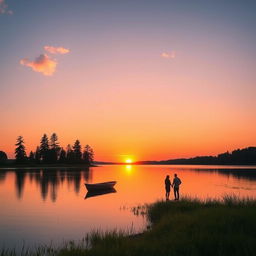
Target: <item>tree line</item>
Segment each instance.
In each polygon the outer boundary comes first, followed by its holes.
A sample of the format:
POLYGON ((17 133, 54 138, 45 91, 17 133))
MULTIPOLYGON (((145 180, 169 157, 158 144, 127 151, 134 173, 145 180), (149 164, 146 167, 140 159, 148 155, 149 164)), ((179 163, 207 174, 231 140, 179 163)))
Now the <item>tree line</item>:
POLYGON ((94 153, 92 148, 88 145, 85 146, 83 150, 80 142, 77 138, 72 147, 69 143, 66 148, 61 147, 58 141, 58 137, 56 133, 53 133, 49 139, 45 133, 42 137, 40 141, 40 145, 36 147, 35 152, 31 151, 27 157, 27 155, 24 140, 22 136, 18 136, 17 141, 15 145, 16 146, 15 151, 15 155, 16 163, 29 163, 41 164, 71 163, 79 163, 92 164, 94 160, 94 153))
POLYGON ((249 147, 241 149, 237 149, 231 152, 227 152, 219 154, 216 156, 199 156, 191 158, 186 158, 174 159, 158 161, 142 161, 136 163, 138 164, 160 164, 158 165, 165 164, 188 164, 197 165, 195 164, 202 165, 244 165, 242 164, 249 165, 256 165, 256 147, 249 147))

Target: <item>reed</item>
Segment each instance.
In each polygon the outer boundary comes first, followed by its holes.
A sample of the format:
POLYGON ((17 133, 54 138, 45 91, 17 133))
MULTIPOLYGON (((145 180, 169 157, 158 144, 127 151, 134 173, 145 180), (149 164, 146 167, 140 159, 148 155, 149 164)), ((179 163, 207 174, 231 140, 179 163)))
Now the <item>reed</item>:
MULTIPOLYGON (((128 231, 94 231, 89 234, 79 242, 70 241, 57 248, 47 247, 42 247, 36 251, 24 250, 25 255, 79 255, 92 255, 96 256, 101 255, 113 256, 118 255, 131 255, 138 256, 145 255, 149 256, 154 255, 160 256, 175 255, 195 256, 200 255, 214 256, 239 255, 255 255, 256 247, 256 200, 248 198, 240 199, 234 196, 226 196, 221 200, 214 200, 210 199, 202 201, 198 199, 193 199, 185 198, 179 201, 160 201, 153 204, 140 207, 146 215, 150 224, 150 228, 140 235, 133 235, 128 231)), ((16 255, 14 251, 1 251, 0 256, 16 255)))

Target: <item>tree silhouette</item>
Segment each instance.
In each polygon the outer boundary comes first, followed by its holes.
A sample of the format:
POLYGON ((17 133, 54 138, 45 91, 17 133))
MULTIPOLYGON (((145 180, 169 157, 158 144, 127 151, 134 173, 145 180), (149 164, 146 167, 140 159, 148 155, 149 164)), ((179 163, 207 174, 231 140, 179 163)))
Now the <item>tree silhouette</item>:
MULTIPOLYGON (((24 142, 22 135, 18 137, 17 140, 15 152, 16 163, 23 163, 25 162, 30 163, 41 164, 48 163, 46 164, 67 163, 82 163, 91 164, 94 160, 94 153, 92 148, 88 145, 85 146, 82 153, 82 147, 80 142, 77 138, 72 146, 68 143, 66 150, 61 147, 56 133, 52 133, 52 134, 49 140, 47 134, 43 134, 40 140, 40 145, 36 147, 36 151, 31 151, 27 158, 24 142)), ((7 155, 2 151, 0 151, 0 164, 7 161, 7 155)))
POLYGON ((57 135, 58 134, 54 133, 51 136, 50 141, 50 145, 49 158, 49 162, 51 163, 55 163, 57 162, 60 151, 60 148, 57 135))
POLYGON ((94 159, 94 153, 92 148, 88 145, 86 145, 84 149, 83 156, 83 161, 88 164, 92 164, 94 159))
POLYGON ((45 133, 41 139, 40 144, 40 155, 42 159, 42 161, 45 162, 43 163, 48 162, 49 156, 49 143, 48 138, 46 134, 45 133))
POLYGON ((16 162, 18 163, 22 163, 26 162, 27 158, 25 150, 24 141, 22 136, 18 136, 17 141, 18 142, 14 145, 16 146, 15 153, 16 162))
POLYGON ((74 153, 70 144, 68 144, 67 147, 66 158, 68 163, 70 163, 74 162, 74 153))
POLYGON ((8 158, 6 153, 2 151, 0 151, 0 164, 4 164, 7 160, 8 158))
POLYGON ((38 165, 40 162, 41 156, 40 152, 40 148, 37 146, 35 154, 35 161, 38 165))
POLYGON ((57 135, 58 134, 54 133, 51 135, 50 142, 50 147, 51 149, 60 150, 60 148, 57 135))
POLYGON ((28 158, 30 163, 34 163, 35 161, 35 155, 31 150, 29 157, 30 158, 28 158))
POLYGON ((81 145, 79 140, 76 140, 73 146, 74 158, 75 162, 81 162, 82 158, 81 145))
POLYGON ((66 158, 66 151, 62 148, 61 148, 59 160, 60 163, 65 163, 67 159, 66 158))

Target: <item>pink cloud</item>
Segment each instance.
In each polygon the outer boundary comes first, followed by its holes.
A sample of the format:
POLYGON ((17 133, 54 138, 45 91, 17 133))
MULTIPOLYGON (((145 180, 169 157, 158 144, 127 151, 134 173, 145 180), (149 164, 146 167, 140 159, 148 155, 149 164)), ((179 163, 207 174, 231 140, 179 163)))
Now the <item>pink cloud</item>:
POLYGON ((0 14, 11 14, 9 15, 13 14, 13 11, 11 10, 9 10, 8 6, 5 2, 5 0, 0 0, 0 14))
POLYGON ((167 53, 169 52, 165 52, 161 53, 161 57, 163 58, 170 59, 174 59, 176 56, 176 52, 174 51, 170 51, 172 52, 167 53))
POLYGON ((50 53, 55 54, 65 54, 70 52, 70 50, 66 48, 62 47, 45 46, 44 46, 44 49, 50 53))
POLYGON ((56 71, 57 61, 51 58, 45 54, 42 54, 33 61, 31 61, 26 58, 20 60, 20 64, 25 66, 30 67, 36 72, 38 72, 42 73, 47 76, 51 76, 56 71))

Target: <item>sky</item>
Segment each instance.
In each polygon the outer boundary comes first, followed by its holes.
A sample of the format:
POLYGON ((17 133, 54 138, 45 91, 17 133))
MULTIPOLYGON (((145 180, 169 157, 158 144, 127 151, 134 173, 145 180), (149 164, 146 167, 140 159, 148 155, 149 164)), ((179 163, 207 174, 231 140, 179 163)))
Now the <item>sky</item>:
POLYGON ((79 139, 82 145, 90 144, 95 152, 95 159, 102 161, 123 161, 128 158, 135 160, 158 160, 201 155, 215 155, 219 153, 256 144, 256 77, 255 73, 256 61, 256 2, 245 0, 199 1, 195 0, 131 0, 127 1, 95 0, 57 0, 0 0, 0 150, 5 151, 9 158, 13 158, 16 139, 20 134, 24 137, 27 153, 35 149, 44 133, 50 136, 53 132, 57 133, 60 143, 63 147, 79 139))

